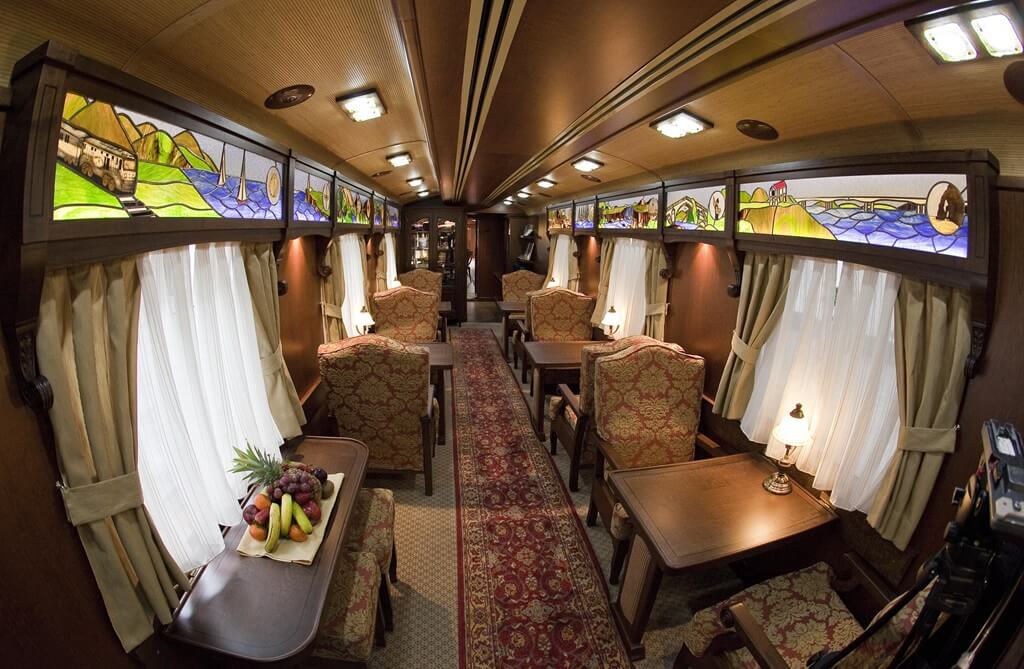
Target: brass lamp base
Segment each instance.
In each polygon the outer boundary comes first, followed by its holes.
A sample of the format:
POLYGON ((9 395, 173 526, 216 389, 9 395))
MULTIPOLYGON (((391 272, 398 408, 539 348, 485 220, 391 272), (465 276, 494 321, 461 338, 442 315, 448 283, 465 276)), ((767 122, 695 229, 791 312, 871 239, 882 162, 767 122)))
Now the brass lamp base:
POLYGON ((781 471, 776 471, 763 480, 763 485, 764 489, 771 493, 781 495, 789 494, 792 490, 790 479, 787 474, 781 471))

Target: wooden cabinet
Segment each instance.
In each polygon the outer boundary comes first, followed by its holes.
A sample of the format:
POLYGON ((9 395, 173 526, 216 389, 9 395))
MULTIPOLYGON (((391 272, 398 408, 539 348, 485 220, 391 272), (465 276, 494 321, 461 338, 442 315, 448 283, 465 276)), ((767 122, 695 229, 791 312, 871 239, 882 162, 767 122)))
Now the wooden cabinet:
POLYGON ((442 274, 442 301, 450 301, 459 321, 465 320, 467 293, 466 287, 468 256, 466 245, 466 220, 462 209, 455 207, 406 207, 403 212, 404 221, 403 232, 403 249, 401 271, 409 271, 415 269, 428 269, 442 274))

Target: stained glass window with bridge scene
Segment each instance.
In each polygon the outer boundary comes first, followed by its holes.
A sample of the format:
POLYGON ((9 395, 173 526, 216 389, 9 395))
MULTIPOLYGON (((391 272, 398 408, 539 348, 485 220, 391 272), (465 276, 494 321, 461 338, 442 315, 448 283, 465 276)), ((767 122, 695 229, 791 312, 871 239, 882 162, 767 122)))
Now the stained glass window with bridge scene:
POLYGON ((171 218, 234 218, 282 220, 282 164, 270 158, 107 102, 69 92, 65 98, 58 141, 54 197, 54 220, 117 219, 144 217, 171 218))
POLYGON ((966 258, 968 249, 967 177, 961 174, 883 174, 875 175, 806 178, 746 183, 740 185, 737 232, 789 236, 850 242, 966 258))

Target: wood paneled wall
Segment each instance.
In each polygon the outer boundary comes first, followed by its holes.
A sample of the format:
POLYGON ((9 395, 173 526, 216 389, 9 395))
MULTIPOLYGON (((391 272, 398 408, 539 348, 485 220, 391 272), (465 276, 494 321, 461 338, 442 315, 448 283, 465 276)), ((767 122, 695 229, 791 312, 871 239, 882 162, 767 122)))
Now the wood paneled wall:
POLYGON ((322 325, 320 311, 320 279, 316 269, 316 242, 314 237, 303 237, 286 242, 282 250, 279 268, 279 279, 288 282, 288 291, 280 300, 282 349, 285 360, 300 398, 304 398, 316 385, 319 379, 317 360, 317 348, 322 342, 322 325))
POLYGON ((575 239, 579 256, 577 258, 580 275, 579 291, 589 295, 596 295, 599 283, 600 269, 598 256, 600 252, 600 240, 594 236, 578 235, 575 239))
POLYGON ((506 256, 506 219, 505 215, 482 214, 477 217, 476 231, 475 276, 476 295, 480 298, 501 299, 501 283, 499 277, 504 273, 506 256))

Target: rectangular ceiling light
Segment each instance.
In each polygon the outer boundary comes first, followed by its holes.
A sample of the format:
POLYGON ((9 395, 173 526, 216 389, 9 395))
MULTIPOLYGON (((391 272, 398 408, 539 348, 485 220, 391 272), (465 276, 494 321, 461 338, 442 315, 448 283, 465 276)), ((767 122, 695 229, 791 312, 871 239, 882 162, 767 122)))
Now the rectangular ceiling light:
POLYGON ((656 130, 667 137, 674 138, 679 138, 701 132, 711 127, 713 125, 684 111, 680 111, 668 117, 655 121, 650 125, 656 130))
POLYGON ((515 201, 510 197, 508 197, 503 200, 504 204, 508 205, 512 205, 515 201))
POLYGON ((536 182, 539 187, 547 189, 553 187, 557 183, 547 178, 543 178, 536 182))
POLYGON ((996 13, 971 20, 971 25, 987 52, 994 57, 1003 57, 1021 54, 1024 49, 1021 40, 1010 19, 1006 14, 996 13))
POLYGON ((572 166, 576 169, 582 172, 588 173, 596 170, 603 166, 603 163, 589 158, 582 158, 573 162, 572 166))
POLYGON ((409 152, 403 152, 389 155, 385 159, 394 167, 401 167, 409 164, 413 161, 409 152))
POLYGON ((422 190, 417 193, 419 197, 423 198, 428 196, 429 195, 429 191, 425 189, 423 190, 422 190))
POLYGON ((337 96, 336 101, 345 111, 354 122, 362 122, 381 117, 386 113, 386 109, 376 90, 369 90, 347 95, 337 96))
POLYGON ((517 197, 521 199, 526 199, 530 197, 530 193, 526 191, 520 191, 517 193, 517 197))
POLYGON ((414 189, 419 187, 424 183, 424 179, 420 177, 413 177, 415 178, 408 179, 407 182, 410 187, 414 189))
POLYGON ((977 52, 966 33, 957 23, 950 22, 924 29, 924 36, 928 43, 941 59, 947 62, 959 62, 971 60, 977 58, 977 52))

